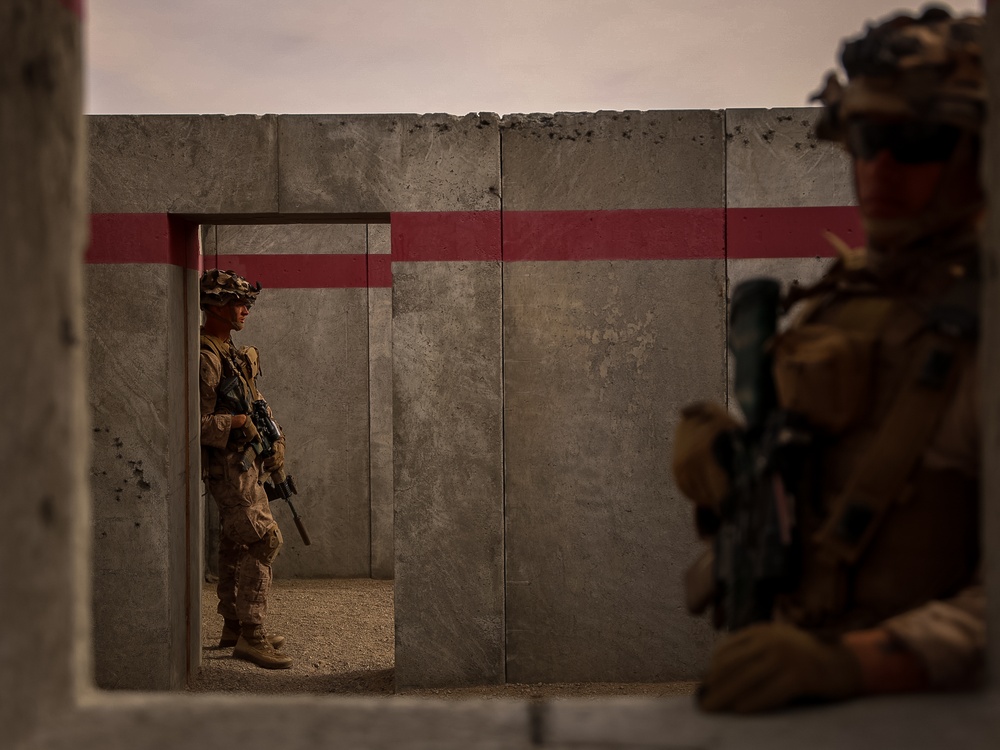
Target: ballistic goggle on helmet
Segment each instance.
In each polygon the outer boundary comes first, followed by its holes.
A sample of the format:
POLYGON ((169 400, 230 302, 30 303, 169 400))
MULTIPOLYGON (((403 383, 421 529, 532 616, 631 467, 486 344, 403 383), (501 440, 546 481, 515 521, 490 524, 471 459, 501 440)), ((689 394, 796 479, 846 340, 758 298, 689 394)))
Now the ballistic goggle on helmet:
POLYGON ((987 96, 982 57, 984 22, 979 16, 954 17, 942 7, 927 7, 919 17, 896 15, 867 28, 861 36, 845 41, 840 59, 848 78, 845 84, 835 72, 828 73, 823 89, 811 98, 825 106, 816 128, 817 137, 847 144, 848 122, 859 116, 876 116, 904 121, 955 126, 960 130, 979 134, 985 120, 987 96))
POLYGON ((252 285, 243 277, 230 270, 210 269, 203 273, 200 284, 200 303, 202 308, 214 306, 221 306, 234 302, 242 302, 248 307, 252 306, 261 290, 260 282, 252 285))

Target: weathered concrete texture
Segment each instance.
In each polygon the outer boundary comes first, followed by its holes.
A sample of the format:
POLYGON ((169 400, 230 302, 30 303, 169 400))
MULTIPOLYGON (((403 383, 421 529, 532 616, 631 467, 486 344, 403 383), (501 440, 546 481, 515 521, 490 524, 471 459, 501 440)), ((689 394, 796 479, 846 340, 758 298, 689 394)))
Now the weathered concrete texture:
POLYGON ((812 131, 820 110, 816 107, 775 109, 725 109, 727 204, 729 208, 779 207, 792 206, 840 206, 855 205, 847 155, 838 145, 816 139, 812 131))
POLYGON ((485 210, 499 208, 499 139, 497 115, 486 113, 459 117, 447 115, 288 115, 279 116, 280 184, 280 204, 282 213, 316 212, 353 214, 416 211, 485 210))
POLYGON ((517 263, 505 267, 505 388, 507 636, 507 677, 509 682, 566 681, 651 681, 693 678, 701 669, 712 637, 706 624, 683 611, 682 573, 697 554, 690 504, 675 490, 670 472, 672 441, 680 406, 697 399, 721 399, 725 389, 722 261, 621 261, 565 264, 517 263))
MULTIPOLYGON (((624 261, 506 263, 504 289, 507 677, 510 682, 674 679, 693 676, 705 657, 712 636, 704 623, 687 616, 682 607, 681 577, 696 552, 690 505, 677 494, 669 471, 671 443, 680 405, 699 398, 724 399, 724 261, 624 261)), ((725 207, 723 114, 711 111, 653 112, 511 116, 502 119, 504 210, 597 210, 725 207)), ((724 245, 721 222, 716 240, 720 256, 724 245)))
POLYGON ((750 717, 709 715, 698 712, 688 698, 664 699, 619 698, 598 701, 575 699, 556 700, 542 706, 540 746, 557 748, 635 748, 639 747, 762 750, 791 750, 801 748, 821 750, 908 748, 920 750, 948 747, 983 749, 993 747, 1000 727, 1000 698, 996 695, 877 697, 839 705, 788 711, 750 717))
POLYGON ((277 119, 274 115, 256 116, 193 115, 189 116, 137 115, 87 117, 90 140, 90 183, 91 211, 95 213, 276 213, 278 209, 277 190, 277 119))
POLYGON ((303 546, 285 503, 273 502, 271 508, 282 527, 286 545, 274 565, 276 576, 314 577, 319 576, 369 577, 370 571, 370 527, 368 426, 368 303, 365 289, 273 289, 262 292, 244 330, 233 337, 240 345, 256 345, 261 353, 262 375, 258 384, 286 434, 286 470, 294 477, 299 493, 293 500, 310 533, 312 546, 303 546))
POLYGON ((366 228, 364 224, 286 224, 266 225, 206 225, 202 250, 206 257, 218 254, 264 254, 269 255, 292 254, 364 254, 366 250, 366 228))
MULTIPOLYGON (((368 287, 369 316, 369 372, 371 537, 371 577, 386 579, 393 577, 393 479, 392 404, 392 288, 368 287)), ((391 253, 390 227, 386 224, 373 224, 368 226, 368 254, 385 256, 391 253)))
POLYGON ((526 701, 473 700, 454 701, 413 698, 378 699, 240 695, 158 696, 136 694, 91 702, 68 721, 46 727, 24 750, 98 750, 114 750, 139 747, 157 750, 212 747, 269 748, 280 747, 286 750, 303 750, 319 747, 356 748, 360 750, 388 750, 398 748, 419 748, 441 750, 528 750, 533 747, 531 718, 526 701))
POLYGON ((186 677, 187 605, 185 597, 187 502, 192 502, 187 463, 188 431, 197 427, 191 423, 190 342, 184 338, 184 285, 192 283, 194 275, 172 265, 88 265, 86 272, 86 311, 93 454, 91 468, 94 565, 93 595, 96 678, 102 688, 178 689, 186 677))
MULTIPOLYGON (((982 538, 983 570, 987 588, 989 648, 989 675, 991 686, 1000 690, 1000 550, 996 542, 1000 537, 1000 463, 996 459, 1000 445, 1000 390, 993 386, 1000 378, 1000 306, 996 303, 1000 296, 1000 118, 992 117, 987 122, 985 129, 985 151, 982 173, 989 196, 986 227, 983 238, 983 284, 981 295, 982 330, 980 352, 981 412, 984 416, 983 422, 982 473, 983 521, 982 538)), ((993 5, 987 13, 987 42, 984 51, 991 108, 1000 105, 1000 7, 993 5)))
POLYGON ((503 146, 503 194, 505 210, 646 209, 657 208, 722 207, 724 199, 723 113, 715 111, 650 111, 642 112, 563 113, 552 115, 508 115, 501 119, 503 146))
POLYGON ((1 746, 15 746, 73 705, 78 688, 91 679, 89 639, 89 525, 86 480, 89 459, 81 309, 82 275, 79 261, 86 246, 80 19, 59 3, 13 0, 0 4, 0 198, 4 291, 0 298, 0 338, 3 342, 5 365, 0 371, 0 474, 4 479, 0 503, 4 526, 0 557, 0 706, 1 746))
POLYGON ((278 745, 287 750, 304 750, 331 743, 360 750, 401 750, 430 748, 481 750, 548 748, 554 750, 656 748, 667 750, 854 750, 967 748, 971 750, 991 750, 1000 731, 1000 699, 996 694, 875 698, 845 704, 746 717, 709 715, 698 712, 689 698, 642 698, 562 699, 539 701, 472 699, 458 701, 406 698, 376 699, 273 696, 171 695, 116 694, 89 700, 73 715, 48 725, 23 746, 25 750, 112 750, 138 747, 165 750, 235 744, 246 750, 264 750, 278 745))
POLYGON ((490 262, 394 263, 393 310, 393 419, 394 429, 396 685, 440 686, 504 682, 502 389, 501 384, 501 272, 499 264, 490 262))

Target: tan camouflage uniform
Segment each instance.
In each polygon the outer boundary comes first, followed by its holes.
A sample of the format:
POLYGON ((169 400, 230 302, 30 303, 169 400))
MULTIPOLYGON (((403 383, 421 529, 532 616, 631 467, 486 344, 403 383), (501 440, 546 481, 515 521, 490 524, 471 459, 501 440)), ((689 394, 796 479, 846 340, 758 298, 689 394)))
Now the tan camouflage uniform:
MULTIPOLYGON (((802 577, 796 591, 779 598, 775 618, 817 635, 830 636, 883 627, 920 658, 933 688, 963 687, 978 681, 985 656, 985 596, 979 573, 979 430, 976 400, 976 355, 974 338, 957 345, 946 396, 928 417, 931 396, 916 395, 914 371, 926 356, 932 332, 927 313, 943 299, 960 299, 967 310, 977 309, 977 276, 978 242, 976 222, 983 205, 956 205, 939 196, 918 220, 866 220, 869 249, 841 248, 841 259, 817 286, 797 292, 792 322, 773 342, 775 377, 782 407, 805 418, 827 438, 813 472, 793 492, 798 500, 795 521, 803 538, 802 577), (865 488, 879 485, 878 468, 896 463, 907 468, 898 484, 882 483, 886 509, 861 544, 841 543, 831 520, 841 507, 872 499, 856 489, 865 463, 877 469, 867 471, 865 488), (902 393, 914 394, 913 408, 890 416, 902 393), (909 438, 919 428, 929 436, 921 442, 909 438), (909 451, 912 460, 891 455, 909 451)), ((958 19, 930 10, 919 22, 903 15, 875 28, 845 47, 842 59, 850 82, 831 74, 818 98, 825 106, 816 134, 844 144, 848 119, 856 115, 956 125, 964 134, 958 148, 975 148, 985 116, 986 93, 981 58, 981 18, 958 19)), ((716 462, 712 447, 715 435, 740 426, 721 405, 696 404, 684 410, 673 459, 677 485, 710 519, 729 490, 729 479, 716 462)), ((688 606, 700 613, 711 599, 711 562, 707 555, 688 572, 688 606)))
MULTIPOLYGON (((226 620, 237 620, 245 624, 261 624, 267 612, 267 595, 272 581, 271 564, 281 543, 281 533, 271 513, 262 484, 266 476, 261 473, 260 460, 255 460, 246 472, 240 465, 246 447, 244 430, 230 430, 232 414, 217 411, 217 390, 223 375, 223 363, 213 348, 202 344, 199 374, 202 445, 207 448, 204 469, 208 491, 218 505, 220 516, 218 611, 226 620)), ((209 339, 214 345, 240 362, 246 362, 248 350, 238 350, 229 342, 223 342, 203 334, 202 340, 209 339)))
MULTIPOLYGON (((979 552, 979 433, 975 351, 965 360, 954 394, 916 468, 886 520, 881 542, 870 550, 854 580, 856 596, 880 601, 883 613, 896 609, 881 625, 921 657, 933 687, 957 687, 977 682, 985 659, 985 594, 977 567, 979 552)), ((850 81, 845 85, 832 73, 816 98, 825 105, 818 135, 844 144, 846 121, 853 115, 875 114, 953 125, 975 138, 981 137, 987 98, 982 59, 982 17, 949 18, 944 12, 930 10, 918 24, 905 15, 878 26, 844 49, 844 62, 850 81)), ((904 250, 902 268, 896 268, 875 249, 864 263, 885 289, 902 284, 911 298, 924 304, 963 274, 977 274, 978 240, 975 223, 983 205, 944 206, 934 203, 927 219, 943 225, 950 221, 957 230, 915 242, 904 250)), ((908 348, 900 341, 905 324, 899 321, 895 340, 887 322, 880 371, 883 387, 894 378, 888 361, 908 348)), ((869 237, 895 230, 869 221, 869 237)), ((967 292, 974 308, 978 288, 967 292)), ((916 237, 927 231, 926 226, 916 225, 916 237)), ((887 401, 892 391, 882 391, 887 401)))

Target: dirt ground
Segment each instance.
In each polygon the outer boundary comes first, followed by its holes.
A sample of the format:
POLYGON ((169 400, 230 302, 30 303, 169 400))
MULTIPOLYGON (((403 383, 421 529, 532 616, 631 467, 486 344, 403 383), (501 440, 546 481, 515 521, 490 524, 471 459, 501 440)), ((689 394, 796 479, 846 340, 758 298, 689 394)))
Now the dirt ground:
MULTIPOLYGON (((193 692, 284 694, 308 693, 394 696, 393 652, 394 648, 392 582, 363 579, 286 580, 274 580, 269 604, 268 631, 286 636, 285 650, 296 660, 291 668, 284 670, 265 670, 231 657, 231 649, 217 649, 223 619, 216 612, 215 585, 205 583, 202 593, 202 667, 188 689, 193 692)), ((693 682, 663 683, 580 683, 479 686, 466 688, 405 690, 398 694, 441 697, 533 697, 631 695, 658 696, 691 694, 696 686, 693 682)))

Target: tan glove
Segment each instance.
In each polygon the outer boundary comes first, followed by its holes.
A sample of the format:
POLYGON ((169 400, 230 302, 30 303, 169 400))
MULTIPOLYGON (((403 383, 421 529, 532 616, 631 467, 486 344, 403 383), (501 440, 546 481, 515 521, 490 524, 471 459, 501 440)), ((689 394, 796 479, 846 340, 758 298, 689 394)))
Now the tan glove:
POLYGON ((750 713, 784 707, 797 698, 843 699, 862 693, 862 677, 860 664, 850 649, 839 642, 827 643, 801 629, 782 623, 764 623, 750 626, 728 636, 721 641, 713 654, 709 670, 699 693, 699 705, 704 711, 750 713))
POLYGON ((275 451, 273 455, 264 460, 262 467, 263 471, 267 473, 273 473, 278 471, 283 468, 285 451, 284 444, 284 440, 280 440, 273 445, 275 451))
POLYGON ((719 435, 726 431, 740 429, 740 425, 723 406, 710 402, 699 402, 683 408, 675 436, 672 463, 673 476, 681 492, 700 506, 717 513, 719 505, 730 489, 730 476, 717 460, 714 445, 719 435))

